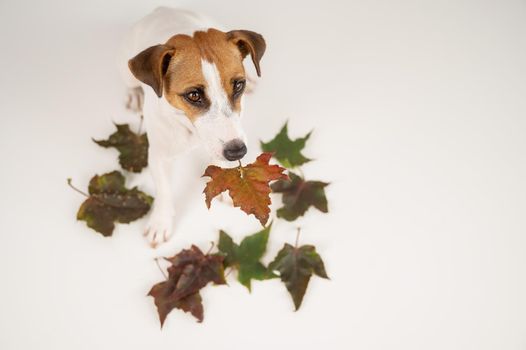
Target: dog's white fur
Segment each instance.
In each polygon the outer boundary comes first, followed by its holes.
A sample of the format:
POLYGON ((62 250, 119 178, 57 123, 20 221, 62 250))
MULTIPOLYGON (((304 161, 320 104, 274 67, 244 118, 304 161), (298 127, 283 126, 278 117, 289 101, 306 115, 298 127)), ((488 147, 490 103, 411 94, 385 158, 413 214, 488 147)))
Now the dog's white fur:
POLYGON ((149 140, 149 166, 156 189, 156 194, 153 209, 145 234, 153 246, 167 240, 172 235, 173 225, 174 205, 171 197, 172 165, 172 158, 203 142, 212 157, 211 162, 219 163, 227 161, 223 155, 223 145, 235 138, 246 142, 246 137, 240 125, 241 114, 233 111, 229 104, 227 95, 222 86, 217 67, 212 63, 202 60, 202 71, 207 83, 207 94, 211 104, 209 110, 192 123, 182 112, 169 104, 164 95, 160 99, 152 89, 135 78, 128 69, 127 63, 129 59, 148 47, 165 42, 175 34, 184 34, 191 35, 198 30, 205 30, 210 27, 221 28, 207 18, 185 10, 159 7, 137 23, 125 41, 120 57, 120 69, 125 82, 129 88, 130 96, 139 110, 141 102, 138 87, 142 86, 144 93, 142 111, 149 140))

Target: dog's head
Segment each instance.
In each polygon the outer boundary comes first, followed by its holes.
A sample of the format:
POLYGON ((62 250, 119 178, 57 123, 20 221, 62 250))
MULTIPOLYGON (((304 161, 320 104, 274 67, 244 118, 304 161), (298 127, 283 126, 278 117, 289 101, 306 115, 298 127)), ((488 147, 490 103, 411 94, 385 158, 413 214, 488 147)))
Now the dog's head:
POLYGON ((246 83, 246 78, 242 60, 250 54, 258 75, 260 77, 260 61, 266 46, 262 36, 254 32, 243 30, 231 31, 227 33, 210 28, 207 32, 196 31, 193 36, 183 35, 175 35, 165 43, 147 48, 128 62, 130 70, 137 79, 153 88, 159 98, 164 98, 174 108, 184 114, 194 125, 199 135, 208 147, 212 155, 220 159, 235 160, 241 159, 246 153, 246 137, 240 124, 243 95, 246 83))

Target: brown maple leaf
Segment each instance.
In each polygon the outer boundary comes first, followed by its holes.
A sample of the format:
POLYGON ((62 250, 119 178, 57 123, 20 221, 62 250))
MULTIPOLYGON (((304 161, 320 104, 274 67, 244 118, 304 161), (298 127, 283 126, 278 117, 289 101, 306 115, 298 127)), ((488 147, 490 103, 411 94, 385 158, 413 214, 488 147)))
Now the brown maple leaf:
POLYGON ((118 170, 101 175, 95 175, 89 182, 89 195, 75 188, 71 183, 71 179, 68 179, 68 184, 74 189, 87 197, 80 207, 77 213, 77 219, 85 221, 88 226, 98 232, 105 236, 112 236, 115 225, 115 222, 124 223, 129 223, 142 217, 149 211, 153 201, 153 198, 135 187, 131 189, 125 188, 125 178, 118 170))
POLYGON ((325 267, 322 259, 316 251, 315 247, 311 245, 304 245, 300 247, 285 243, 283 247, 278 253, 274 260, 269 265, 269 269, 275 271, 279 271, 280 277, 293 299, 296 311, 300 308, 311 277, 313 273, 321 278, 329 279, 325 270, 325 267))
POLYGON ((189 313, 190 312, 200 323, 204 318, 202 300, 199 291, 210 282, 217 284, 226 284, 225 280, 223 266, 223 257, 220 255, 203 254, 201 250, 194 245, 189 249, 183 250, 172 258, 165 258, 172 264, 168 269, 168 280, 155 284, 147 295, 154 297, 154 301, 157 307, 160 321, 162 327, 167 316, 175 307, 189 313))
POLYGON ((306 213, 308 209, 312 206, 324 213, 328 213, 328 206, 324 188, 330 184, 319 181, 305 181, 305 179, 289 171, 290 181, 278 181, 272 184, 271 188, 273 193, 283 193, 282 197, 283 207, 277 210, 277 217, 282 218, 288 221, 293 221, 306 213))
POLYGON ((146 133, 135 133, 130 129, 128 124, 115 124, 117 131, 111 135, 107 140, 97 140, 93 139, 94 142, 101 146, 106 148, 113 147, 119 151, 119 162, 122 168, 131 172, 140 173, 144 167, 148 166, 148 149, 149 145, 146 133))
POLYGON ((254 163, 234 168, 230 168, 224 169, 217 166, 209 166, 205 171, 203 176, 207 176, 211 177, 204 190, 207 207, 210 208, 211 201, 214 197, 227 190, 233 201, 234 206, 238 207, 249 215, 253 214, 261 223, 264 227, 269 218, 271 201, 269 195, 271 191, 269 182, 275 180, 284 180, 289 179, 287 175, 283 173, 286 169, 276 165, 269 165, 269 161, 272 155, 269 151, 257 157, 254 163))
POLYGON ((157 307, 159 317, 162 327, 168 314, 175 308, 191 313, 199 322, 202 322, 204 315, 204 311, 201 296, 199 292, 193 293, 183 298, 175 299, 171 297, 176 288, 176 282, 169 278, 167 281, 161 282, 153 286, 148 295, 154 297, 155 303, 157 307))

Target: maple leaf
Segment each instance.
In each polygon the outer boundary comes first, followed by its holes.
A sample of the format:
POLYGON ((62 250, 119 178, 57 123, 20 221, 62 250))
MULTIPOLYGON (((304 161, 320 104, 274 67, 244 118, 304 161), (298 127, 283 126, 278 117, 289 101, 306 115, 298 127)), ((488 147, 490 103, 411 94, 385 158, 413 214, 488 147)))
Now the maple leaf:
POLYGON ((260 144, 263 151, 268 152, 274 152, 273 157, 277 159, 281 164, 287 168, 294 168, 312 160, 305 157, 301 152, 305 146, 306 141, 310 138, 311 132, 302 138, 291 140, 288 135, 288 121, 272 141, 265 143, 261 141, 260 144))
POLYGON ((201 297, 199 291, 210 282, 217 284, 225 284, 223 265, 223 257, 220 255, 203 254, 201 250, 193 244, 190 249, 183 250, 172 258, 164 258, 172 264, 168 269, 168 276, 167 280, 156 284, 151 289, 147 295, 154 297, 154 302, 157 307, 160 322, 162 327, 167 316, 174 308, 180 309, 185 312, 189 312, 200 322, 202 322, 204 315, 201 297))
POLYGON ((324 189, 329 183, 318 181, 306 181, 301 177, 289 171, 290 181, 281 180, 276 182, 271 185, 272 192, 277 193, 282 193, 282 202, 285 205, 277 210, 277 216, 288 221, 294 221, 299 217, 304 215, 310 206, 312 206, 325 213, 329 211, 324 189))
POLYGON ((176 290, 176 282, 170 278, 168 281, 161 282, 153 286, 148 295, 154 297, 154 302, 157 308, 160 321, 162 327, 168 314, 175 308, 191 313, 199 322, 202 322, 204 315, 204 311, 202 303, 202 299, 200 293, 198 292, 193 293, 183 298, 175 300, 169 297, 176 290))
POLYGON ((211 177, 204 190, 207 207, 210 208, 211 201, 214 197, 227 190, 232 200, 235 207, 239 207, 248 214, 253 214, 260 222, 264 227, 269 217, 271 200, 269 195, 271 191, 269 184, 270 181, 282 179, 288 179, 287 175, 282 173, 285 169, 277 165, 269 165, 269 161, 272 155, 271 153, 262 153, 255 162, 242 167, 230 168, 225 169, 212 165, 207 167, 203 176, 211 177))
POLYGON ((314 246, 310 245, 304 245, 298 248, 286 243, 274 259, 269 265, 269 269, 273 271, 279 271, 281 279, 292 297, 296 311, 300 308, 306 290, 311 277, 313 273, 320 277, 328 279, 323 262, 321 258, 316 251, 314 246))
MULTIPOLYGON (((131 189, 125 188, 125 177, 118 171, 114 171, 100 176, 96 175, 90 181, 88 190, 90 194, 83 194, 88 197, 81 205, 77 213, 77 220, 86 221, 87 225, 104 236, 111 236, 115 227, 114 222, 125 223, 129 223, 143 216, 149 211, 153 201, 152 197, 139 190, 135 187, 131 189)), ((67 181, 71 186, 71 180, 67 181)))
POLYGON ((260 261, 266 249, 271 226, 270 225, 261 231, 252 235, 245 237, 238 246, 227 233, 221 230, 219 238, 218 249, 224 256, 224 266, 237 269, 238 273, 238 281, 251 291, 251 279, 262 280, 278 277, 265 267, 260 261))
POLYGON ((117 131, 111 135, 107 140, 92 140, 96 143, 101 146, 106 148, 113 147, 119 151, 119 162, 122 168, 129 171, 137 173, 141 172, 143 168, 148 165, 148 141, 146 133, 140 135, 131 131, 128 124, 115 124, 117 131))

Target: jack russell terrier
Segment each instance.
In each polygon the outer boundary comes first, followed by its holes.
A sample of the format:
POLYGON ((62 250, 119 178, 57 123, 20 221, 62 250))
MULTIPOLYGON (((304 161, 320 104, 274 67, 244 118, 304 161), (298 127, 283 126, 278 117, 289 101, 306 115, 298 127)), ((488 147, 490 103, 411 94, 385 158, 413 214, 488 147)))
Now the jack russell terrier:
POLYGON ((248 78, 243 65, 244 58, 250 54, 258 76, 260 76, 260 62, 266 47, 263 37, 259 34, 246 30, 220 31, 213 22, 206 18, 188 11, 164 7, 159 7, 137 23, 123 45, 120 70, 129 89, 129 105, 136 111, 142 111, 149 142, 149 168, 153 178, 156 192, 153 210, 144 234, 153 247, 170 238, 173 227, 174 204, 171 197, 172 161, 177 155, 200 143, 204 144, 214 162, 237 161, 247 153, 246 137, 241 126, 243 96, 248 78))

